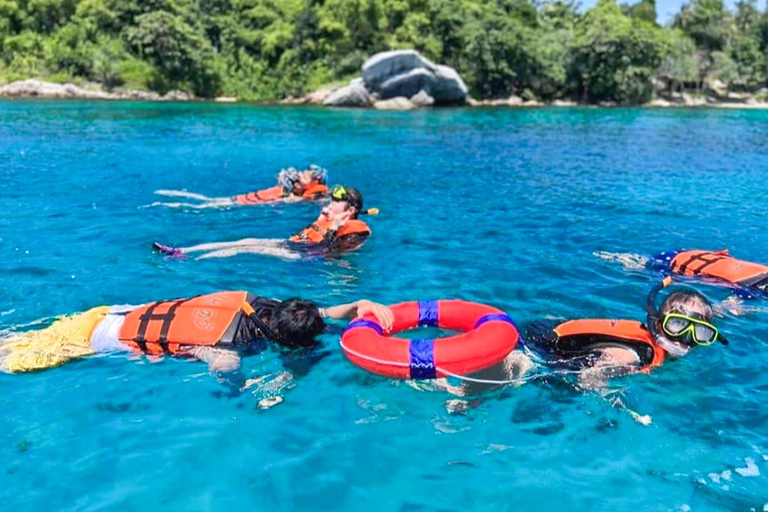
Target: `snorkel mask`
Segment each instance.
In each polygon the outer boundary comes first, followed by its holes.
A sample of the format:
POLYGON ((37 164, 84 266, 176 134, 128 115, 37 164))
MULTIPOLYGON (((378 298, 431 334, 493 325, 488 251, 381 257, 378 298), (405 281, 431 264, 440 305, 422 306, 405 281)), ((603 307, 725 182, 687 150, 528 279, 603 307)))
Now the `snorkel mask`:
POLYGON ((725 345, 729 344, 727 339, 721 335, 716 327, 710 322, 698 317, 679 312, 670 312, 663 315, 656 305, 656 298, 661 290, 672 284, 672 278, 666 277, 650 291, 647 301, 647 326, 655 342, 674 358, 679 358, 687 354, 694 345, 705 346, 712 345, 716 340, 725 345), (657 332, 657 325, 661 325, 662 333, 657 332))
POLYGON ((331 196, 332 200, 337 201, 344 201, 347 199, 348 195, 346 188, 342 185, 335 185, 332 189, 331 196))
POLYGON ((351 195, 343 185, 334 185, 331 191, 331 201, 346 201, 358 210, 358 215, 376 215, 379 213, 379 209, 375 208, 370 208, 363 210, 362 209, 361 197, 351 195))

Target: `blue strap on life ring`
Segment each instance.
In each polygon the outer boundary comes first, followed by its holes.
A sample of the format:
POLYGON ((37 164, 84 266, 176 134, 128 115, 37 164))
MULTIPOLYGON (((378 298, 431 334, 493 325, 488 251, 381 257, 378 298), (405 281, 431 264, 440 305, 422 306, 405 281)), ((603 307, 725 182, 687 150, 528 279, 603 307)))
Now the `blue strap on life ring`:
POLYGON ((412 339, 409 346, 410 364, 410 377, 413 379, 432 379, 436 378, 436 370, 434 358, 434 339, 412 339))
POLYGON ((495 321, 502 321, 512 325, 518 333, 518 341, 521 345, 525 347, 525 342, 522 333, 519 328, 515 321, 509 316, 505 314, 490 314, 480 317, 473 327, 475 329, 488 322, 495 321))
POLYGON ((484 324, 488 322, 495 321, 502 321, 513 325, 518 332, 520 332, 516 324, 512 318, 505 314, 501 313, 491 313, 493 314, 488 314, 481 317, 477 320, 473 328, 473 329, 477 329, 484 324))
POLYGON ((438 327, 438 315, 439 309, 438 302, 433 300, 428 301, 418 301, 419 315, 419 326, 425 326, 438 327))
POLYGON ((368 320, 355 320, 347 326, 346 331, 356 328, 370 328, 376 331, 380 335, 384 336, 384 331, 382 327, 378 323, 368 320))

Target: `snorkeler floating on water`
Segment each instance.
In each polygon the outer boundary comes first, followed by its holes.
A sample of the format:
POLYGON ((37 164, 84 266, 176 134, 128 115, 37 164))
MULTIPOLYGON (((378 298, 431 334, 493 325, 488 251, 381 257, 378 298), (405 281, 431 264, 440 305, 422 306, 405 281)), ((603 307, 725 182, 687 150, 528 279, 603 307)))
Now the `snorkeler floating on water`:
POLYGON ((662 365, 666 358, 678 359, 688 354, 691 349, 698 346, 709 346, 716 342, 728 345, 727 341, 712 323, 714 314, 712 306, 705 296, 691 288, 683 287, 669 293, 660 306, 656 306, 656 298, 660 291, 672 283, 671 278, 666 278, 652 289, 647 300, 647 324, 629 320, 573 320, 562 323, 540 322, 530 325, 526 331, 525 345, 549 364, 561 368, 579 371, 579 381, 583 388, 596 388, 602 386, 606 378, 637 372, 648 373, 655 367, 662 365))
POLYGON ((603 252, 596 253, 597 257, 622 263, 625 267, 638 269, 647 268, 661 273, 665 275, 672 274, 699 279, 729 287, 741 298, 750 299, 758 297, 768 297, 768 265, 749 262, 732 257, 727 248, 718 251, 690 250, 663 251, 650 257, 632 254, 618 254, 603 252))
POLYGON ((245 253, 277 256, 289 259, 298 259, 304 256, 327 256, 355 250, 364 244, 371 232, 367 224, 359 219, 359 215, 375 215, 379 211, 375 209, 363 210, 363 198, 358 190, 337 185, 333 189, 330 203, 324 207, 316 220, 310 225, 288 239, 246 239, 230 242, 209 243, 183 248, 175 248, 157 243, 153 243, 153 248, 164 254, 174 257, 181 257, 194 252, 204 252, 199 258, 223 258, 245 253))
MULTIPOLYGON (((685 356, 694 346, 710 346, 717 341, 727 346, 727 341, 712 323, 714 312, 707 298, 690 288, 683 287, 670 293, 658 308, 655 303, 659 292, 671 284, 671 279, 667 278, 650 291, 647 301, 647 324, 632 320, 580 319, 561 322, 547 320, 534 322, 527 326, 519 344, 525 350, 512 350, 501 363, 488 366, 467 376, 461 376, 462 384, 455 387, 440 377, 433 382, 434 387, 462 397, 475 396, 502 385, 524 383, 527 373, 536 366, 527 353, 532 353, 538 363, 557 372, 576 373, 581 389, 600 389, 606 386, 606 379, 634 373, 646 373, 659 366, 668 358, 675 359, 685 356)), ((613 401, 615 405, 627 410, 638 423, 649 424, 651 419, 626 408, 620 401, 613 401)), ((453 412, 465 409, 467 404, 450 404, 453 412)), ((359 354, 347 354, 358 365, 359 354)), ((362 321, 375 324, 373 317, 362 321)), ((348 337, 353 330, 346 330, 344 337, 348 337)), ((350 327, 362 324, 357 319, 350 327)), ((387 353, 386 349, 378 348, 379 352, 387 353)), ((433 371, 432 378, 441 376, 433 371)), ((376 363, 381 366, 381 356, 376 363)), ((395 327, 398 322, 396 314, 395 327)))
POLYGON ((277 176, 277 185, 270 188, 231 197, 224 197, 214 198, 184 191, 168 190, 157 190, 156 194, 172 197, 179 197, 201 201, 197 203, 154 203, 153 206, 164 206, 176 208, 193 208, 197 209, 210 208, 219 208, 235 206, 262 205, 279 202, 295 202, 305 200, 315 200, 328 196, 329 190, 326 185, 327 177, 327 171, 314 164, 302 171, 292 168, 282 170, 277 176))
POLYGON ((281 301, 260 297, 244 291, 214 293, 190 298, 164 301, 135 306, 125 305, 96 307, 85 312, 59 318, 44 329, 10 334, 0 346, 0 371, 15 373, 52 368, 74 359, 100 353, 129 352, 159 356, 165 355, 190 358, 206 362, 213 373, 237 371, 241 356, 256 351, 265 340, 290 349, 315 346, 315 338, 326 329, 324 318, 335 319, 352 318, 369 314, 384 326, 391 327, 393 316, 387 307, 367 300, 321 308, 310 301, 299 299, 281 301))

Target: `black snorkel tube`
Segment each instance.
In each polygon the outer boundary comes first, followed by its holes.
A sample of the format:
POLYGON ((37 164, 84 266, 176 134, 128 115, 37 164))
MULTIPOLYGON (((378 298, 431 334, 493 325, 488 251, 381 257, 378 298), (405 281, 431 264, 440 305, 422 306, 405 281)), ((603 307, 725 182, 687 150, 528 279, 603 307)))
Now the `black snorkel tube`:
MULTIPOLYGON (((665 276, 659 283, 652 288, 648 295, 646 304, 647 320, 647 328, 655 342, 664 337, 656 329, 657 323, 661 321, 662 317, 660 310, 656 305, 656 298, 661 290, 673 284, 672 276, 665 276)), ((728 341, 718 330, 716 340, 724 345, 729 345, 728 341)))
POLYGON ((657 284, 652 288, 647 297, 646 306, 647 318, 646 316, 647 329, 656 343, 660 337, 660 335, 656 329, 656 325, 661 319, 661 315, 660 311, 656 306, 656 299, 660 291, 667 286, 671 284, 673 278, 666 276, 657 284))
POLYGON ((266 322, 263 321, 256 313, 252 305, 245 301, 241 307, 242 310, 251 321, 253 321, 256 326, 263 335, 270 341, 277 343, 279 343, 279 338, 266 322))

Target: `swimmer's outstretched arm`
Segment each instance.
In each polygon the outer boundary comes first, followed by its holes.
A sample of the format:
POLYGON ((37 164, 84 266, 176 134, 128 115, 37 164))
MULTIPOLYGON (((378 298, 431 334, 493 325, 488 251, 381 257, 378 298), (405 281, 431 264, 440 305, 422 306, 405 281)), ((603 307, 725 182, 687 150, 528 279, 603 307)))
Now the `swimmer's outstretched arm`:
POLYGON ((628 350, 615 350, 609 354, 604 354, 596 361, 592 367, 582 370, 579 374, 579 385, 583 389, 598 391, 603 398, 608 400, 613 406, 626 411, 637 422, 644 425, 650 425, 652 420, 649 415, 642 415, 626 406, 619 397, 609 398, 607 391, 607 379, 613 377, 624 375, 635 372, 637 368, 632 361, 633 358, 628 350))
POLYGON ((214 378, 228 390, 227 397, 237 397, 242 393, 246 380, 240 369, 241 358, 237 351, 219 347, 197 346, 186 346, 183 351, 184 355, 190 356, 207 363, 209 372, 214 378))
POLYGON ((343 319, 358 318, 370 313, 378 320, 385 331, 391 331, 394 321, 394 316, 390 308, 382 304, 376 303, 366 299, 362 299, 357 301, 350 303, 333 306, 321 309, 321 313, 324 317, 334 319, 343 319))
POLYGON ((239 369, 241 359, 239 355, 236 351, 218 347, 200 346, 193 346, 185 349, 183 354, 192 356, 208 364, 209 370, 212 374, 225 373, 233 372, 239 369))

